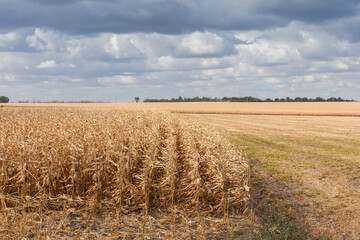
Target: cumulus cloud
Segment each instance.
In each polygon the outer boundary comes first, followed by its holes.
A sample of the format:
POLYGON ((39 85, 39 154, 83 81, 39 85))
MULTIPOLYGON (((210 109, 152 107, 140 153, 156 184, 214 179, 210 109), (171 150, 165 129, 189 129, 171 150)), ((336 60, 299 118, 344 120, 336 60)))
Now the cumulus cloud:
POLYGON ((76 79, 72 79, 69 81, 76 83, 86 82, 85 81, 85 79, 81 79, 77 78, 76 79))
POLYGON ((171 56, 161 56, 155 61, 151 59, 148 63, 149 68, 156 70, 160 70, 167 71, 171 70, 182 71, 190 71, 200 69, 206 69, 223 68, 230 65, 230 63, 227 59, 219 58, 200 58, 202 59, 194 58, 175 58, 171 56))
POLYGON ((117 83, 124 84, 131 84, 135 83, 136 78, 133 76, 128 76, 118 75, 114 75, 116 76, 108 77, 103 77, 97 78, 97 80, 99 83, 106 84, 119 84, 117 83))
POLYGON ((237 50, 239 51, 239 55, 245 60, 250 61, 255 65, 263 64, 267 65, 268 64, 285 64, 296 61, 300 58, 299 53, 297 49, 284 43, 279 43, 274 41, 264 40, 260 40, 250 44, 241 44, 236 46, 237 50))
POLYGON ((14 74, 17 73, 21 72, 29 68, 29 65, 33 59, 27 59, 27 57, 32 58, 26 54, 22 53, 6 52, 0 52, 0 70, 4 73, 14 74))
POLYGON ((224 39, 219 36, 219 35, 208 32, 200 33, 202 32, 195 32, 185 36, 182 40, 179 46, 177 47, 176 52, 178 56, 183 56, 187 57, 191 56, 195 57, 200 56, 208 56, 221 55, 226 47, 224 39))
POLYGON ((267 83, 274 84, 278 84, 282 82, 283 82, 283 80, 276 78, 266 78, 263 80, 267 83))
POLYGON ((195 96, 226 96, 251 95, 262 97, 329 96, 340 93, 343 98, 358 98, 360 63, 359 2, 354 0, 339 2, 335 0, 304 1, 286 0, 221 1, 217 0, 189 1, 172 0, 106 1, 95 0, 87 1, 74 0, 57 1, 33 0, 0 1, 0 84, 12 99, 31 100, 34 95, 41 95, 44 99, 59 98, 90 100, 89 96, 102 100, 127 100, 137 96, 162 98, 180 95, 195 96))
POLYGON ((41 69, 46 69, 55 68, 57 65, 55 61, 51 60, 46 60, 48 61, 44 61, 40 63, 40 64, 36 66, 36 68, 41 69))
POLYGON ((126 34, 114 34, 104 33, 96 36, 86 37, 74 37, 68 36, 64 42, 64 51, 67 57, 71 59, 82 59, 95 60, 111 61, 116 60, 123 61, 143 58, 142 52, 135 46, 134 41, 134 36, 126 34))
POLYGON ((121 35, 112 34, 112 35, 109 39, 109 40, 104 47, 105 52, 116 59, 129 59, 140 58, 142 55, 138 49, 135 46, 130 38, 125 37, 121 35))
POLYGON ((49 30, 47 30, 39 28, 35 28, 34 33, 26 37, 26 41, 28 45, 28 47, 34 49, 38 51, 63 51, 64 45, 66 43, 66 39, 63 38, 59 33, 49 30))
POLYGON ((10 33, 0 34, 0 48, 1 48, 5 49, 10 47, 12 42, 16 40, 17 37, 15 32, 8 32, 10 33))

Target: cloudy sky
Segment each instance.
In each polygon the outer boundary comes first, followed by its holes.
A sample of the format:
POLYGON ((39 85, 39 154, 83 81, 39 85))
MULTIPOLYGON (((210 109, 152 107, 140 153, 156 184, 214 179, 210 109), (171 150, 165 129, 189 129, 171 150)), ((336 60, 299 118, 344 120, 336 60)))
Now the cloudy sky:
POLYGON ((11 101, 87 100, 116 101, 130 101, 136 96, 142 98, 161 98, 205 96, 211 97, 252 96, 263 98, 307 96, 305 97, 339 97, 360 100, 360 2, 356 0, 188 0, 0 0, 0 95, 8 96, 11 101))

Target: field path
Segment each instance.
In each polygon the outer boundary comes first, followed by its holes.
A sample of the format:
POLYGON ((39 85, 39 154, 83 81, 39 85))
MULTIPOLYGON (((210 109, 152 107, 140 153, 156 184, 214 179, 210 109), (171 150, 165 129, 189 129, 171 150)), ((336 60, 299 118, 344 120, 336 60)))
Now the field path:
POLYGON ((188 116, 211 124, 222 129, 226 129, 225 133, 231 141, 245 151, 253 161, 253 174, 262 174, 266 179, 267 188, 270 192, 271 199, 266 199, 269 205, 281 206, 287 208, 289 214, 293 217, 301 219, 313 235, 330 237, 332 239, 360 239, 360 118, 342 117, 278 116, 259 116, 192 114, 188 116))

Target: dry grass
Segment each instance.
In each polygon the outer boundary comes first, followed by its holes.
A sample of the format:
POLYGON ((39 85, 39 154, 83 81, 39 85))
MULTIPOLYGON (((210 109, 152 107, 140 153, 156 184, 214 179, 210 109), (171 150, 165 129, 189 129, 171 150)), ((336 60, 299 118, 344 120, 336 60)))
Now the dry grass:
POLYGON ((96 109, 16 107, 5 107, 0 110, 0 237, 10 239, 37 238, 78 238, 83 237, 102 238, 144 238, 148 236, 155 238, 186 238, 190 236, 181 234, 192 232, 205 237, 212 226, 206 218, 220 216, 226 219, 229 214, 242 214, 246 209, 249 198, 248 177, 248 166, 244 157, 215 131, 196 122, 183 120, 167 113, 106 109, 96 109), (181 223, 195 221, 195 229, 189 225, 184 225, 189 229, 177 230, 181 223))
POLYGON ((332 239, 359 239, 360 233, 360 141, 360 119, 355 117, 322 117, 300 116, 248 116, 226 115, 192 115, 198 119, 203 120, 206 124, 210 123, 220 128, 226 128, 228 136, 234 144, 239 146, 253 161, 251 165, 252 185, 252 201, 260 205, 267 204, 256 209, 270 215, 264 210, 274 208, 283 208, 288 215, 302 221, 315 236, 328 236, 332 239))
POLYGON ((13 103, 4 105, 5 106, 37 106, 60 107, 64 106, 69 107, 92 108, 101 108, 136 109, 161 110, 176 113, 210 114, 226 114, 249 115, 282 115, 305 116, 347 116, 360 117, 360 102, 292 102, 288 103, 284 102, 270 102, 254 103, 208 102, 195 102, 193 103, 95 103, 73 104, 50 103, 46 104, 41 103, 37 104, 30 103, 24 104, 13 103))

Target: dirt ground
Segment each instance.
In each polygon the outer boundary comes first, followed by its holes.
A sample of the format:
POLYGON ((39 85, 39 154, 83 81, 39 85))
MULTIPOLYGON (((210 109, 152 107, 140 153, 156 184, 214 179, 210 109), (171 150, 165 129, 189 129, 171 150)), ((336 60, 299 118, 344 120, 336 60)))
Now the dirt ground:
MULTIPOLYGON (((360 239, 360 119, 355 117, 267 116, 213 115, 188 115, 193 118, 199 119, 222 129, 227 129, 224 132, 232 142, 244 150, 252 161, 252 174, 257 176, 252 188, 266 185, 267 195, 261 200, 259 196, 254 196, 254 201, 265 201, 270 206, 286 208, 290 216, 303 223, 313 235, 333 239, 360 239)), ((254 189, 253 189, 253 195, 262 195, 254 189)))

